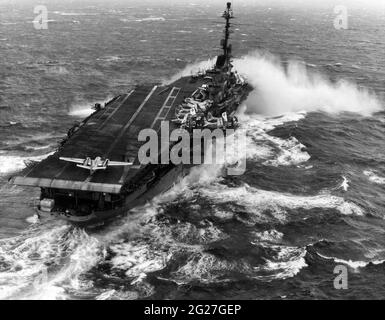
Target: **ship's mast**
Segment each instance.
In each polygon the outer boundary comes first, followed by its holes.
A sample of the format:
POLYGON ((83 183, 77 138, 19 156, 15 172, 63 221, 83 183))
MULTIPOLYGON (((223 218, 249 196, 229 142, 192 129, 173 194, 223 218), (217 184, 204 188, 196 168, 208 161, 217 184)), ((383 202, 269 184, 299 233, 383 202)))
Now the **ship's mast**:
POLYGON ((226 38, 222 39, 221 44, 223 49, 225 61, 225 66, 229 68, 230 62, 232 46, 229 44, 230 32, 230 21, 233 17, 233 12, 231 8, 231 2, 227 2, 227 7, 223 14, 223 17, 226 21, 225 29, 224 31, 225 37, 226 38))

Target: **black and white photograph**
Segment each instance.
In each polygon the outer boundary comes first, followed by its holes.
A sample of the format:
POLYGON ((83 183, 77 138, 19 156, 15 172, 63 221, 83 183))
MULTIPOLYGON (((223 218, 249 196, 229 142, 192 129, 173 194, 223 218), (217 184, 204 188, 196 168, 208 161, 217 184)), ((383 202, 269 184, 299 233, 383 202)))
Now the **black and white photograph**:
POLYGON ((135 306, 144 319, 181 318, 203 315, 244 319, 246 310, 254 313, 260 300, 321 300, 385 300, 385 0, 0 0, 0 300, 120 300, 127 304, 141 302, 135 306))

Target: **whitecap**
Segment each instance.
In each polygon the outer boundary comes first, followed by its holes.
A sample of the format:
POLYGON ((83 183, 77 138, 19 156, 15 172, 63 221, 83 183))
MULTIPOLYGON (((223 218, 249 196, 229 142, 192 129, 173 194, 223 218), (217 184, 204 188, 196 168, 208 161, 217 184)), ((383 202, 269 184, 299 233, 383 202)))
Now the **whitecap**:
POLYGON ((285 246, 271 246, 268 248, 276 251, 275 255, 269 259, 265 259, 265 264, 253 268, 259 274, 254 277, 259 280, 268 281, 275 279, 285 279, 293 277, 299 273, 302 269, 308 266, 305 260, 306 248, 301 248, 285 246))
POLYGON ((58 11, 54 11, 53 13, 58 15, 65 16, 91 16, 98 15, 98 13, 93 13, 77 12, 66 12, 58 11))
POLYGON ((143 277, 143 274, 160 270, 164 268, 170 256, 160 251, 152 250, 150 246, 144 243, 127 242, 129 243, 121 243, 110 245, 109 248, 112 252, 114 256, 111 260, 111 263, 114 269, 119 269, 124 270, 126 276, 135 278, 140 276, 143 277))
POLYGON ((266 230, 261 232, 254 232, 253 235, 255 237, 255 241, 262 242, 270 242, 274 243, 279 242, 281 241, 283 237, 283 233, 280 232, 274 229, 270 230, 266 230))
POLYGON ((357 205, 351 202, 346 201, 342 198, 328 194, 322 194, 314 196, 300 196, 291 194, 268 191, 257 189, 245 184, 239 187, 234 188, 221 184, 215 183, 200 189, 200 193, 218 203, 231 203, 243 206, 251 214, 252 224, 259 222, 269 222, 273 219, 278 222, 285 223, 288 218, 286 209, 299 209, 310 210, 314 208, 334 209, 345 215, 355 215, 360 216, 364 215, 363 210, 357 205))
POLYGON ((189 283, 193 281, 198 281, 202 283, 220 283, 229 281, 229 278, 224 277, 226 273, 236 271, 245 274, 250 274, 252 270, 251 266, 242 260, 230 261, 224 258, 220 258, 207 252, 195 252, 188 257, 187 261, 176 270, 172 272, 170 280, 180 285, 189 283))
POLYGON ((385 184, 385 177, 383 177, 379 176, 372 171, 370 170, 366 170, 362 173, 367 176, 370 181, 376 184, 385 184))
POLYGON ((278 166, 292 166, 301 164, 308 161, 311 157, 305 150, 305 146, 298 141, 294 136, 286 140, 279 138, 266 135, 264 137, 271 142, 273 142, 279 151, 272 160, 268 160, 264 162, 265 165, 278 166))
POLYGON ((106 56, 95 59, 98 61, 112 62, 121 60, 121 57, 119 56, 115 56, 109 55, 111 56, 106 56))
POLYGON ((163 17, 158 17, 152 16, 150 17, 139 19, 134 20, 137 22, 162 22, 167 20, 163 17))
POLYGON ((46 145, 42 146, 27 146, 26 145, 25 150, 37 151, 47 149, 51 147, 50 145, 46 145))
POLYGON ((381 264, 385 262, 385 259, 383 260, 364 261, 360 261, 346 260, 334 257, 331 257, 325 256, 319 253, 316 254, 320 256, 320 257, 329 260, 331 260, 338 264, 344 264, 355 270, 357 270, 361 268, 364 268, 370 264, 377 265, 381 264))

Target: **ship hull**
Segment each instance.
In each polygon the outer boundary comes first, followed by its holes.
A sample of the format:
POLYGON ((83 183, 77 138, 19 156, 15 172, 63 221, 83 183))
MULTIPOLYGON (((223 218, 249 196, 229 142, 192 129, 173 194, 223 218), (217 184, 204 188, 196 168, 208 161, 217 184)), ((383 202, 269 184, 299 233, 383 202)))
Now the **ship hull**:
POLYGON ((99 211, 92 212, 91 214, 83 216, 67 214, 64 212, 47 212, 40 210, 37 206, 35 209, 37 214, 41 219, 50 218, 55 218, 66 221, 78 227, 90 228, 103 225, 114 219, 127 215, 131 209, 144 205, 152 200, 157 196, 169 190, 178 182, 190 172, 191 166, 188 167, 183 165, 179 165, 170 170, 167 174, 157 181, 152 182, 150 186, 144 185, 140 188, 128 196, 126 198, 122 207, 111 210, 99 211))

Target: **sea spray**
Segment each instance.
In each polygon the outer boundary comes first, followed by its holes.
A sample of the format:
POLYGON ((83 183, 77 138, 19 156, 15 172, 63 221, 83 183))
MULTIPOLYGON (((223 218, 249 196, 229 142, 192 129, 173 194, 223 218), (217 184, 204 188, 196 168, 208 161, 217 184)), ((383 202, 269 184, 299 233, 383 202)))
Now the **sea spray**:
POLYGON ((356 84, 343 80, 333 83, 322 75, 308 70, 304 64, 296 61, 289 61, 285 69, 279 58, 275 56, 267 54, 261 54, 256 51, 234 61, 234 65, 236 70, 243 75, 254 88, 249 97, 246 103, 248 107, 248 112, 253 113, 261 113, 267 115, 279 115, 290 112, 307 111, 322 111, 330 113, 349 112, 359 113, 366 116, 383 109, 374 94, 367 89, 359 88, 356 84))
POLYGON ((39 156, 25 157, 21 156, 5 155, 0 156, 0 175, 6 174, 18 171, 24 169, 26 166, 26 162, 33 161, 41 161, 53 154, 53 152, 50 152, 50 153, 39 156))

